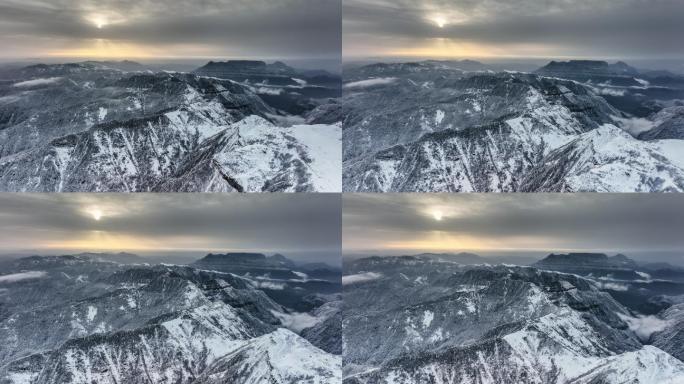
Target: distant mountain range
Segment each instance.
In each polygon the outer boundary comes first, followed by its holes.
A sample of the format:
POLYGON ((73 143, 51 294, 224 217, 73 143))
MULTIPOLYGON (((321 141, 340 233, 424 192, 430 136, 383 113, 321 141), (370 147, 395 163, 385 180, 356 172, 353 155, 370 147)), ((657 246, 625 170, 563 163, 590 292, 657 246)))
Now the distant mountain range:
POLYGON ((324 71, 299 71, 281 62, 267 63, 262 61, 234 60, 235 61, 216 62, 212 61, 192 72, 198 75, 233 80, 247 87, 260 96, 267 104, 276 109, 295 115, 304 115, 319 106, 327 104, 330 98, 338 98, 341 94, 341 77, 324 71))
MULTIPOLYGON (((470 266, 428 257, 403 256, 361 259, 345 264, 344 314, 343 337, 346 348, 343 357, 343 382, 352 384, 369 383, 559 383, 674 383, 684 380, 684 363, 681 359, 681 317, 677 305, 649 320, 659 324, 655 327, 604 292, 596 282, 577 275, 543 270, 532 267, 475 265, 470 266)), ((622 257, 599 257, 607 264, 621 266, 630 263, 622 257)), ((593 264, 603 264, 596 258, 577 254, 573 256, 593 264)), ((558 261, 564 257, 555 255, 548 261, 558 261)))
MULTIPOLYGON (((240 277, 233 273, 207 270, 189 266, 159 265, 129 265, 103 260, 108 259, 134 260, 134 254, 82 254, 62 256, 37 256, 4 262, 0 276, 0 338, 4 341, 0 347, 0 381, 8 383, 135 383, 139 382, 214 383, 231 382, 249 384, 259 382, 288 383, 338 383, 340 378, 341 328, 341 300, 336 294, 309 294, 304 305, 313 309, 308 313, 301 313, 270 298, 261 287, 264 281, 255 277, 240 277), (297 356, 296 365, 291 356, 297 356)), ((292 262, 280 255, 267 261, 279 260, 290 267, 292 262)), ((236 263, 245 258, 243 254, 235 257, 236 263)), ((223 267, 228 270, 230 265, 223 260, 223 267)))
POLYGON ((327 95, 295 117, 277 106, 252 86, 234 80, 200 76, 195 74, 142 71, 123 71, 115 67, 137 68, 136 63, 87 62, 55 65, 37 65, 6 71, 0 75, 0 191, 81 192, 153 191, 166 192, 270 192, 337 191, 341 189, 339 155, 341 128, 339 123, 328 120, 329 124, 306 123, 306 113, 327 102, 327 95))
MULTIPOLYGON (((252 280, 264 292, 274 301, 284 306, 303 313, 311 313, 326 303, 334 302, 326 313, 328 318, 339 316, 340 311, 341 277, 342 271, 335 267, 324 265, 316 265, 312 267, 306 264, 299 265, 282 255, 278 254, 268 256, 258 253, 229 253, 225 254, 210 254, 190 265, 203 270, 226 272, 252 280)), ((341 344, 337 343, 332 352, 341 353, 341 344)), ((329 339, 333 337, 328 334, 326 344, 335 344, 329 339)))
POLYGON ((343 189, 349 192, 575 192, 587 191, 610 192, 684 191, 684 162, 679 154, 684 148, 681 124, 684 99, 684 76, 664 72, 640 71, 622 63, 611 64, 598 61, 553 62, 533 73, 497 72, 476 62, 426 62, 375 64, 350 69, 344 73, 344 96, 338 104, 337 114, 343 116, 343 189))
POLYGON ((569 254, 552 254, 534 264, 537 268, 575 274, 594 280, 603 289, 609 292, 617 301, 633 310, 649 315, 658 313, 674 304, 684 301, 684 268, 679 267, 664 263, 639 263, 623 255, 608 256, 600 253, 571 253, 569 254))
MULTIPOLYGON (((516 256, 492 256, 484 257, 471 253, 422 253, 413 255, 398 256, 399 259, 418 260, 425 262, 436 262, 475 266, 506 265, 530 266, 541 269, 578 275, 594 281, 603 290, 609 293, 616 300, 631 310, 644 315, 654 315, 678 303, 684 303, 684 268, 662 262, 656 263, 638 262, 622 254, 611 256, 601 253, 585 253, 551 254, 540 260, 534 257, 516 256)), ((373 261, 381 264, 387 259, 383 256, 363 257, 367 262, 373 261)), ((346 259, 345 265, 353 265, 358 259, 346 259)))

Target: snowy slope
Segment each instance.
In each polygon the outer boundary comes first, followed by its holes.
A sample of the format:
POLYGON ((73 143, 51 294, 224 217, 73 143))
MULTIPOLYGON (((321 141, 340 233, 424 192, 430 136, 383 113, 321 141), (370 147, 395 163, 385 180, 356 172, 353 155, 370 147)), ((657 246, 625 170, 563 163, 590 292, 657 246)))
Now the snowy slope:
POLYGON ((604 384, 678 382, 684 373, 684 363, 661 349, 643 344, 623 319, 630 312, 590 281, 575 275, 544 271, 527 267, 501 266, 466 266, 419 257, 362 258, 344 267, 349 277, 364 271, 380 276, 344 286, 344 382, 350 384, 373 383, 393 384, 434 383, 526 383, 541 384, 600 383, 604 384))
POLYGON ((659 349, 655 347, 646 345, 640 350, 626 353, 606 359, 602 364, 568 382, 572 384, 609 383, 622 383, 645 384, 653 383, 664 384, 675 384, 684 382, 684 363, 659 349))
POLYGON ((623 192, 684 191, 684 169, 679 151, 684 150, 684 140, 669 140, 650 142, 644 142, 634 138, 622 130, 612 125, 606 125, 594 130, 580 135, 570 143, 552 152, 541 163, 524 181, 522 191, 570 191, 623 192))
MULTIPOLYGON (((343 189, 352 192, 459 192, 582 191, 648 192, 677 191, 682 189, 681 179, 684 174, 680 153, 681 141, 677 133, 681 124, 680 109, 668 108, 650 118, 646 124, 664 128, 645 139, 649 131, 636 138, 626 133, 633 119, 611 106, 595 88, 574 81, 520 73, 472 73, 434 68, 421 72, 421 81, 416 81, 415 73, 398 74, 394 81, 363 88, 348 89, 340 103, 344 112, 343 189)), ((358 75, 376 67, 368 66, 352 73, 358 75)), ((426 62, 419 68, 432 68, 426 62)))
POLYGON ((332 384, 341 382, 341 362, 339 357, 323 352, 292 332, 284 329, 280 329, 252 340, 240 348, 226 355, 207 369, 208 370, 194 382, 198 384, 216 384, 228 382, 239 384, 262 383, 285 384, 332 384))
POLYGON ((219 173, 231 176, 244 191, 256 191, 275 190, 293 192, 311 191, 322 192, 335 192, 341 190, 341 127, 333 125, 301 125, 285 128, 277 127, 258 117, 251 117, 232 126, 240 140, 233 148, 225 148, 214 157, 214 164, 220 167, 219 173), (267 185, 278 183, 282 185, 267 185))
MULTIPOLYGON (((74 74, 66 71, 63 81, 38 82, 39 88, 27 95, 22 93, 0 106, 0 116, 12 116, 8 121, 0 119, 0 191, 74 192, 201 191, 239 191, 246 192, 279 191, 340 192, 341 127, 337 125, 305 125, 281 128, 268 119, 277 113, 247 87, 231 81, 184 74, 159 73, 131 74, 85 66, 74 74)), ((10 87, 8 92, 14 93, 25 87, 10 87)))
POLYGON ((58 383, 196 383, 199 377, 209 380, 216 375, 234 382, 255 383, 268 366, 266 375, 281 383, 329 383, 335 377, 339 382, 341 358, 316 348, 301 336, 284 329, 284 325, 272 313, 286 310, 247 280, 228 273, 206 271, 182 266, 130 266, 93 260, 86 256, 39 257, 35 256, 4 265, 10 276, 19 276, 15 271, 41 271, 21 280, 16 277, 11 284, 4 283, 3 310, 7 315, 0 318, 0 335, 4 342, 0 347, 0 382, 49 384, 58 383), (246 358, 238 363, 236 356, 246 358), (296 360, 296 370, 290 365, 296 360))

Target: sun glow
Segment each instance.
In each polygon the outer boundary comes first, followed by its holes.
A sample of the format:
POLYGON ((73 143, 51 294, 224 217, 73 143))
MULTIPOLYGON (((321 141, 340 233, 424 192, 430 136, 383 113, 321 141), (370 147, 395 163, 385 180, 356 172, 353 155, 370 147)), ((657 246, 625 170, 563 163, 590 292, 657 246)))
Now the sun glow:
POLYGON ((104 231, 91 231, 75 238, 47 243, 45 247, 49 249, 67 249, 97 251, 128 250, 144 250, 161 249, 165 246, 157 241, 143 239, 133 236, 125 234, 112 233, 104 231))
POLYGON ((103 211, 98 208, 91 208, 88 213, 90 214, 95 221, 100 221, 103 215, 103 211))
POLYGON ((443 16, 434 16, 432 19, 432 20, 439 28, 443 28, 446 26, 447 22, 446 18, 443 16))
POLYGON ((93 25, 98 29, 102 29, 110 25, 115 24, 122 23, 127 20, 119 14, 115 12, 107 11, 98 11, 84 16, 84 19, 89 23, 93 25))
POLYGON ((87 17, 86 18, 87 21, 93 25, 98 29, 101 29, 106 26, 109 25, 109 19, 106 15, 102 14, 94 14, 87 17))
POLYGON ((57 51, 52 51, 48 52, 48 56, 59 57, 73 57, 96 58, 106 59, 107 58, 146 58, 158 54, 152 49, 138 45, 104 39, 94 39, 79 47, 69 48, 57 51))
POLYGON ((441 211, 437 210, 433 212, 433 216, 436 221, 441 221, 443 218, 443 213, 441 211))

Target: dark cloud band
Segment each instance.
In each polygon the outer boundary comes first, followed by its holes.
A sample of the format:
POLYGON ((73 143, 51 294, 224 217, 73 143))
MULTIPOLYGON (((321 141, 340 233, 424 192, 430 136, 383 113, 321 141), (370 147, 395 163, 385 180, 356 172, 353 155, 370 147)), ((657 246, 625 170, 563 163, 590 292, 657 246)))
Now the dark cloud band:
MULTIPOLYGON (((503 249, 513 250, 517 248, 550 251, 561 249, 637 251, 641 253, 651 251, 684 252, 684 238, 680 235, 684 224, 684 196, 675 195, 623 194, 459 194, 455 195, 385 194, 381 195, 345 195, 343 199, 343 235, 345 252, 368 249, 381 249, 384 245, 394 242, 410 243, 415 240, 458 237, 481 240, 482 244, 495 243, 503 249), (440 220, 435 219, 433 212, 440 212, 440 220)), ((454 251, 467 250, 450 243, 454 251)))
POLYGON ((4 57, 15 57, 22 54, 36 56, 44 55, 56 47, 73 50, 99 39, 122 44, 133 45, 161 52, 167 57, 183 57, 199 53, 211 57, 223 57, 314 58, 336 58, 340 56, 341 44, 341 10, 339 0, 281 0, 277 1, 253 0, 143 1, 121 1, 103 0, 87 2, 72 0, 42 1, 38 0, 20 1, 9 0, 0 4, 0 51, 4 57))
MULTIPOLYGON (((71 244, 72 240, 86 238, 96 231, 116 238, 133 239, 140 243, 153 243, 172 250, 180 244, 191 244, 193 249, 198 251, 242 249, 260 251, 289 252, 313 254, 319 252, 336 263, 335 256, 340 254, 341 223, 341 196, 332 194, 260 195, 186 194, 0 194, 0 243, 4 251, 35 249, 39 250, 47 244, 71 244), (93 218, 95 210, 102 216, 98 221, 93 218)), ((122 250, 134 250, 121 243, 122 250)))
POLYGON ((428 44, 438 38, 480 45, 498 55, 515 56, 525 52, 524 47, 535 47, 537 53, 552 56, 614 57, 631 58, 683 58, 684 52, 679 38, 684 32, 684 25, 680 15, 684 14, 684 3, 676 0, 630 0, 603 2, 580 0, 466 0, 450 1, 428 0, 346 0, 343 7, 344 27, 344 48, 346 54, 358 56, 372 56, 383 50, 396 50, 428 44), (439 17, 445 24, 439 29, 434 20, 439 17), (373 41, 377 50, 373 52, 373 41))

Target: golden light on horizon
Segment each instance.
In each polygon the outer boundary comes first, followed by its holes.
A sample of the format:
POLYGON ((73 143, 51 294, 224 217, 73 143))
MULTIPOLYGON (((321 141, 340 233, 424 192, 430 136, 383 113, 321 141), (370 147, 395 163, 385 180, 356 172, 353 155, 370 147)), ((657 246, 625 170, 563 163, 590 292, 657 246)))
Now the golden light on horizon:
POLYGON ((97 58, 107 59, 120 58, 145 58, 154 57, 156 53, 152 49, 131 43, 119 42, 107 39, 94 39, 80 47, 70 48, 48 52, 47 55, 55 57, 74 57, 97 58))
POLYGON ((153 250, 163 248, 163 245, 155 241, 141 239, 134 236, 95 230, 83 234, 82 237, 60 241, 49 242, 45 244, 45 248, 52 249, 68 249, 94 251, 133 250, 153 250))
POLYGON ((478 44, 458 41, 447 38, 435 38, 419 45, 397 49, 384 53, 389 56, 408 57, 426 57, 443 58, 466 57, 484 57, 497 56, 489 48, 478 44))
POLYGON ((509 237, 504 239, 496 237, 482 237, 466 234, 441 231, 433 231, 419 238, 413 239, 388 241, 381 244, 376 244, 369 247, 374 249, 379 248, 391 250, 420 250, 428 252, 435 251, 445 252, 450 251, 459 251, 468 250, 473 251, 518 250, 553 249, 559 248, 559 244, 551 244, 548 238, 532 236, 527 236, 509 237))
POLYGON ((480 250, 489 248, 487 244, 480 239, 465 235, 455 235, 443 232, 434 232, 422 239, 406 240, 390 241, 383 244, 383 248, 392 250, 419 249, 427 251, 443 251, 465 249, 480 250))
POLYGON ((227 249, 243 249, 224 239, 218 241, 209 237, 176 235, 174 236, 153 238, 112 231, 92 230, 77 233, 67 239, 51 240, 36 245, 38 248, 60 250, 85 251, 164 251, 168 250, 177 251, 201 251, 227 249))
MULTIPOLYGON (((538 44, 513 44, 505 46, 499 46, 495 45, 455 39, 455 38, 440 37, 423 40, 419 43, 404 47, 395 49, 389 49, 382 52, 381 55, 395 57, 411 57, 443 59, 469 58, 473 59, 486 58, 499 58, 508 57, 512 58, 523 57, 544 57, 553 54, 554 47, 552 45, 538 44)), ((566 56, 557 56, 560 58, 566 58, 566 56)))

